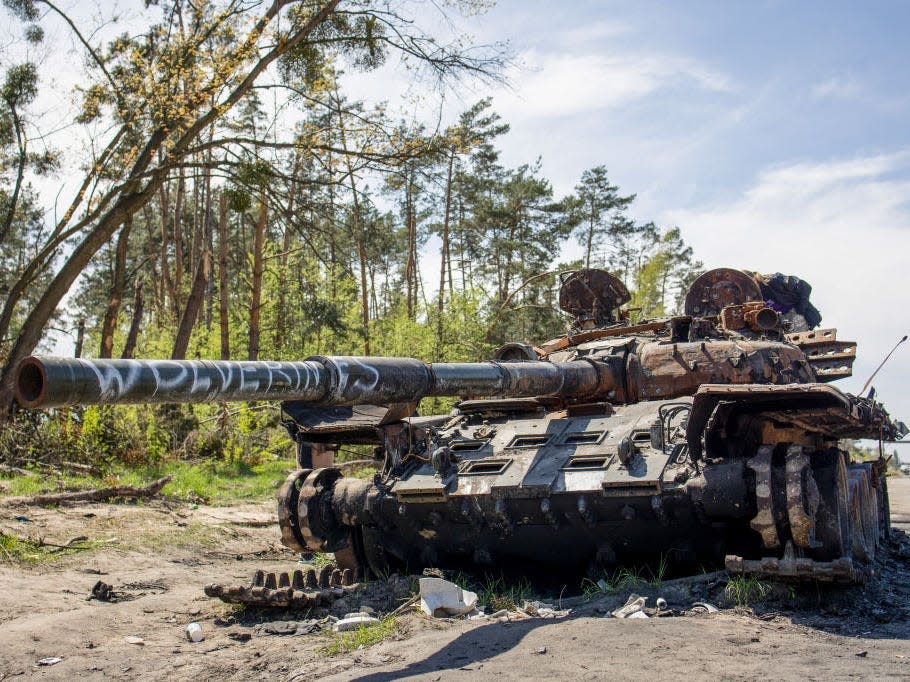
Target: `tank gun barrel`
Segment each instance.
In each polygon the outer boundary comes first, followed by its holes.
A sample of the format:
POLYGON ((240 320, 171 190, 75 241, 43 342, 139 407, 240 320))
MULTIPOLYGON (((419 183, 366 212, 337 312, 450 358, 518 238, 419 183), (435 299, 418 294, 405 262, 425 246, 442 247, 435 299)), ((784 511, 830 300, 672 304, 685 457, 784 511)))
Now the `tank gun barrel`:
POLYGON ((411 358, 315 356, 303 361, 103 360, 50 357, 30 357, 22 362, 17 372, 16 397, 21 405, 28 408, 91 404, 182 403, 224 401, 299 400, 321 405, 381 404, 416 401, 427 396, 586 396, 611 390, 617 379, 593 362, 579 361, 560 363, 541 361, 509 363, 481 362, 428 364, 411 358))

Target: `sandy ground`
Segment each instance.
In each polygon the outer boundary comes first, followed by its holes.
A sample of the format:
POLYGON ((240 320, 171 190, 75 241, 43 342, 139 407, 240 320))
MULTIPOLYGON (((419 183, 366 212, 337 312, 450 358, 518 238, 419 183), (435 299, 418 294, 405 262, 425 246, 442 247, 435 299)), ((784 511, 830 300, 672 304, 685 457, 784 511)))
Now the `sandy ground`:
MULTIPOLYGON (((143 506, 93 504, 58 510, 0 509, 0 530, 60 544, 82 534, 100 543, 97 549, 67 556, 49 565, 0 565, 0 681, 22 676, 50 679, 222 679, 433 680, 495 678, 508 679, 637 679, 659 675, 697 679, 785 679, 910 678, 910 620, 903 609, 907 591, 881 593, 881 602, 894 601, 891 618, 874 619, 862 611, 883 605, 861 602, 850 611, 824 608, 762 613, 740 608, 706 616, 632 620, 605 618, 586 607, 561 620, 529 619, 509 622, 434 620, 413 613, 398 619, 399 635, 371 647, 332 657, 320 651, 328 640, 326 635, 263 635, 249 622, 220 628, 214 620, 231 615, 231 607, 203 596, 202 585, 214 581, 245 581, 255 569, 292 569, 295 556, 278 545, 271 504, 245 505, 229 509, 153 503, 143 506), (115 604, 85 599, 99 578, 113 585, 125 598, 115 604), (192 620, 201 623, 207 639, 193 644, 183 639, 183 627, 192 620), (38 667, 36 662, 45 657, 62 657, 54 666, 38 667), (250 632, 250 641, 242 643, 228 637, 229 633, 250 632), (126 643, 127 636, 141 637, 144 644, 126 643)), ((910 531, 910 478, 891 481, 892 514, 897 527, 910 531)))

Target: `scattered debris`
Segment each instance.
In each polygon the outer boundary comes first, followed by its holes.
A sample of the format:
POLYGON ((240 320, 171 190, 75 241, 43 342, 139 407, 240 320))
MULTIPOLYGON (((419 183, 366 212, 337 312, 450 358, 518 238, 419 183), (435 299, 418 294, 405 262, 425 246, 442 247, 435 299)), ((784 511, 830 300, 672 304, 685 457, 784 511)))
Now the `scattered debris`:
POLYGON ((570 609, 558 609, 551 604, 538 601, 525 601, 522 605, 519 611, 531 617, 548 618, 561 618, 566 616, 570 613, 570 609))
POLYGON ((631 594, 624 606, 611 612, 611 615, 616 618, 627 618, 637 612, 641 612, 644 608, 647 601, 647 597, 642 597, 636 594, 631 594))
POLYGON ((191 642, 199 642, 204 640, 205 636, 199 623, 193 622, 187 625, 184 630, 184 634, 187 640, 191 642))
POLYGON ((698 601, 700 602, 694 602, 690 608, 690 612, 701 613, 715 613, 719 611, 719 609, 711 603, 698 601))
POLYGON ((61 657, 47 657, 41 659, 37 661, 37 666, 52 666, 62 661, 64 659, 61 657))
POLYGON ((349 614, 344 618, 336 622, 332 629, 336 632, 344 632, 358 629, 365 626, 380 622, 379 619, 362 613, 357 613, 353 614, 349 614))
POLYGON ((107 602, 117 602, 118 596, 112 586, 100 580, 95 583, 95 584, 86 600, 95 600, 107 602))
POLYGON ((867 657, 868 651, 866 650, 862 650, 860 651, 855 653, 855 656, 863 658, 867 657))
POLYGON ((125 643, 136 645, 144 645, 145 643, 143 638, 136 636, 127 636, 123 639, 125 643))
POLYGON ((627 616, 627 618, 632 619, 646 619, 650 618, 644 611, 640 610, 634 612, 627 616))
POLYGON ((94 489, 82 491, 40 494, 32 496, 22 496, 8 497, 0 501, 0 506, 50 506, 62 503, 89 502, 101 502, 116 498, 145 498, 157 495, 165 485, 171 481, 172 476, 166 476, 145 487, 139 488, 128 486, 122 486, 94 489))
POLYGON ((547 647, 544 646, 537 649, 536 653, 539 655, 543 655, 547 653, 547 647))
POLYGON ((259 634, 263 634, 284 636, 289 635, 300 635, 313 633, 322 629, 331 627, 337 619, 331 616, 321 620, 313 619, 301 621, 275 621, 263 624, 257 627, 256 632, 259 634))
POLYGON ((266 634, 281 635, 293 635, 297 633, 298 623, 297 621, 275 621, 264 625, 263 625, 262 629, 266 634))
POLYGON ((419 581, 420 602, 421 608, 426 614, 436 617, 443 617, 468 614, 475 609, 477 602, 477 597, 476 593, 463 589, 451 582, 440 578, 422 577, 419 581))

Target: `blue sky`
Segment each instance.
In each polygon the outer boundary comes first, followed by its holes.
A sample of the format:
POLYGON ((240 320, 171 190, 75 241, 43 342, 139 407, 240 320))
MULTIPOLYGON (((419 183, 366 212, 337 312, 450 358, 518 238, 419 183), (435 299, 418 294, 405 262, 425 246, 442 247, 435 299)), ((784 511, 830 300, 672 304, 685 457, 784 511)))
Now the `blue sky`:
MULTIPOLYGON (((570 191, 584 169, 603 163, 624 191, 638 194, 633 215, 666 226, 678 225, 708 267, 729 266, 800 275, 814 285, 813 297, 827 325, 860 344, 854 378, 838 383, 845 390, 858 390, 886 352, 910 327, 907 313, 910 278, 910 3, 886 2, 522 2, 505 0, 465 25, 482 41, 509 40, 517 63, 508 72, 511 88, 477 88, 463 95, 460 107, 487 93, 513 130, 502 142, 505 161, 514 165, 542 156, 544 172, 559 193, 570 191)), ((875 384, 891 412, 910 419, 910 346, 898 351, 875 384)))

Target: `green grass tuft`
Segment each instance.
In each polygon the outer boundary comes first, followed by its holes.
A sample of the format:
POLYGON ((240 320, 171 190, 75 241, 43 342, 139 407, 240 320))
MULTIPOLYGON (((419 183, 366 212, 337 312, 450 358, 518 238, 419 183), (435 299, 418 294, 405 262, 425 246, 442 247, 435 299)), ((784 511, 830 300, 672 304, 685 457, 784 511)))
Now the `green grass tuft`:
POLYGON ((486 607, 493 612, 505 609, 513 610, 531 597, 533 592, 530 582, 524 578, 514 581, 508 581, 504 578, 487 575, 479 588, 478 599, 479 605, 486 607))
POLYGON ((730 601, 734 602, 739 606, 748 606, 753 602, 762 602, 769 593, 771 589, 770 585, 761 581, 755 576, 735 575, 730 578, 725 589, 725 595, 730 601))
POLYGON ((355 630, 341 633, 333 633, 331 640, 318 651, 324 655, 331 656, 356 650, 362 647, 368 647, 381 642, 397 634, 397 626, 394 618, 388 617, 376 623, 362 626, 355 630))

